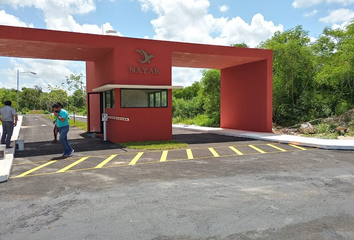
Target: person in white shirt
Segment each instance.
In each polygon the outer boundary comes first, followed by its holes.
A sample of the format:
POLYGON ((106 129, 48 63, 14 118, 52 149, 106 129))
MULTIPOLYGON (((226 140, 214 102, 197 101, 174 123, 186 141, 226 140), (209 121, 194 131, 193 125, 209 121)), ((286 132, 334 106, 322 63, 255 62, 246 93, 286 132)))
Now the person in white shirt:
POLYGON ((1 117, 0 120, 2 123, 3 130, 1 140, 1 144, 6 144, 6 148, 11 148, 10 143, 14 128, 17 124, 18 118, 18 116, 14 108, 11 107, 11 101, 6 101, 4 107, 0 109, 0 113, 1 117))

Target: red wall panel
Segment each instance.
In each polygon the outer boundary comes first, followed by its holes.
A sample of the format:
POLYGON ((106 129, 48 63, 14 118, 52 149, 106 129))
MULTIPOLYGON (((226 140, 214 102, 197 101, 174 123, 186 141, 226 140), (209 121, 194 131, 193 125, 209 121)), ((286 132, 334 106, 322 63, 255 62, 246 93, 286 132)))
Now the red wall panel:
POLYGON ((115 67, 116 70, 115 75, 115 83, 120 84, 145 85, 171 85, 171 71, 172 73, 171 64, 172 61, 171 56, 171 52, 167 51, 159 42, 149 40, 133 39, 123 39, 119 47, 116 48, 115 53, 116 64, 115 67), (155 56, 150 59, 150 63, 141 63, 138 61, 143 59, 142 55, 136 50, 140 50, 140 49, 145 51, 149 55, 155 56), (131 69, 135 69, 135 73, 129 70, 131 69), (138 73, 138 68, 140 69, 141 73, 138 73))
POLYGON ((226 128, 265 132, 272 132, 272 113, 271 109, 272 105, 272 93, 271 89, 272 83, 272 79, 268 73, 271 69, 271 66, 266 59, 261 61, 255 62, 228 68, 221 70, 221 127, 226 128))

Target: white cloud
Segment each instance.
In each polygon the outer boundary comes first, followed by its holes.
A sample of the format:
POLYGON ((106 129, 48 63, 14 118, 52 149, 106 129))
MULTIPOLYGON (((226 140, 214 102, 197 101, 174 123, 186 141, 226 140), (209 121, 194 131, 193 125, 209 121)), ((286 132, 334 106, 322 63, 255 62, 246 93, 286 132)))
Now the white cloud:
POLYGON ((223 12, 225 12, 229 10, 229 6, 225 5, 224 5, 220 7, 220 11, 223 12))
POLYGON ((318 39, 314 37, 310 37, 310 43, 315 43, 317 40, 318 39))
POLYGON ((264 20, 264 17, 260 14, 256 14, 253 18, 250 24, 247 23, 239 17, 230 19, 226 18, 216 18, 207 12, 210 5, 209 0, 178 0, 174 1, 164 0, 138 0, 141 4, 142 10, 146 11, 151 10, 158 14, 158 18, 151 21, 155 31, 154 39, 169 40, 188 42, 213 44, 224 45, 229 45, 233 43, 240 43, 244 42, 250 46, 254 47, 260 42, 270 37, 277 31, 283 31, 283 25, 275 26, 273 22, 264 20))
POLYGON ((305 12, 303 16, 306 17, 310 17, 315 15, 319 12, 317 11, 319 10, 315 9, 313 11, 306 13, 305 12))
POLYGON ((332 24, 336 23, 340 23, 347 22, 353 18, 354 18, 354 11, 353 11, 349 9, 345 9, 341 8, 343 9, 339 9, 331 11, 329 15, 325 17, 319 19, 319 21, 326 23, 332 23, 332 24))
POLYGON ((341 4, 345 6, 349 5, 353 3, 354 3, 354 0, 327 0, 327 3, 336 3, 341 4))
MULTIPOLYGON (((253 16, 251 23, 247 23, 239 17, 230 19, 222 17, 216 18, 207 12, 210 6, 210 2, 206 0, 135 0, 140 2, 142 11, 153 11, 159 16, 151 22, 156 32, 152 39, 169 40, 187 42, 210 44, 223 45, 229 46, 231 44, 244 42, 249 46, 254 47, 264 40, 270 37, 277 31, 283 31, 283 25, 276 26, 273 22, 265 20, 261 14, 257 14, 253 16)), ((188 86, 196 81, 200 81, 202 75, 200 69, 178 68, 173 68, 172 75, 173 85, 179 85, 188 86)))
POLYGON ((86 14, 92 11, 95 11, 96 8, 93 0, 67 0, 63 1, 53 0, 2 0, 1 3, 11 5, 16 8, 19 7, 29 7, 33 6, 44 11, 45 12, 49 12, 55 15, 59 15, 63 13, 70 14, 86 14))
MULTIPOLYGON (((28 73, 20 73, 20 90, 24 87, 32 88, 36 85, 40 86, 44 91, 48 91, 48 84, 51 84, 53 86, 60 85, 66 81, 66 76, 70 76, 70 74, 79 74, 74 72, 70 69, 74 65, 78 65, 82 62, 76 62, 56 60, 27 59, 19 59, 11 58, 10 61, 11 68, 1 69, 0 73, 3 77, 2 81, 0 84, 7 88, 17 88, 17 69, 21 72, 35 72, 36 76, 28 73)), ((84 69, 84 63, 78 68, 84 69)))
POLYGON ((346 30, 347 27, 349 23, 349 21, 345 21, 347 22, 343 22, 342 24, 334 24, 332 25, 332 29, 337 29, 346 30))
MULTIPOLYGON (((93 24, 80 24, 76 22, 73 16, 78 14, 80 15, 89 13, 96 10, 96 8, 93 0, 67 0, 63 1, 53 0, 0 0, 2 4, 9 4, 15 8, 24 7, 34 7, 42 11, 44 16, 44 20, 48 29, 79 32, 98 34, 113 29, 110 23, 106 23, 101 26, 93 24)), ((21 74, 21 87, 32 87, 35 85, 42 87, 44 91, 48 91, 47 84, 58 85, 65 81, 65 77, 73 73, 72 69, 75 69, 76 62, 43 60, 33 59, 13 59, 9 62, 14 68, 0 70, 0 74, 1 78, 0 87, 12 88, 16 88, 16 72, 18 68, 21 71, 32 71, 37 73, 36 76, 25 74, 21 74)), ((2 9, 0 12, 0 24, 5 25, 27 27, 33 27, 33 24, 26 24, 16 17, 8 14, 2 9)), ((85 65, 81 64, 78 71, 85 71, 85 65)), ((122 34, 118 32, 115 35, 121 36, 122 34)))
POLYGON ((201 69, 193 68, 194 69, 190 68, 174 67, 172 69, 172 85, 178 86, 182 86, 186 87, 191 85, 193 83, 199 81, 202 77, 201 69))
POLYGON ((327 0, 295 0, 292 4, 293 7, 296 8, 304 8, 313 6, 326 1, 327 0))
POLYGON ((350 4, 354 3, 354 0, 294 0, 292 4, 293 7, 296 8, 305 8, 314 6, 322 3, 331 4, 340 4, 344 6, 350 5, 350 4))
MULTIPOLYGON (((92 12, 96 10, 94 0, 67 0, 63 1, 53 0, 2 0, 2 4, 8 4, 16 8, 19 7, 30 7, 32 6, 43 11, 45 19, 47 29, 79 32, 88 33, 98 34, 102 34, 102 26, 97 25, 93 24, 80 24, 76 22, 73 16, 86 14, 92 12)), ((110 23, 105 23, 103 26, 104 30, 114 29, 113 28, 110 23)), ((117 33, 117 35, 121 36, 121 33, 117 33)))
MULTIPOLYGON (((81 25, 77 23, 71 15, 68 15, 68 16, 56 18, 52 17, 52 16, 46 19, 48 29, 56 30, 69 31, 85 33, 100 34, 104 33, 108 30, 113 30, 113 28, 110 23, 106 23, 102 25, 104 26, 99 26, 94 24, 85 24, 81 25)), ((121 32, 117 32, 117 35, 122 36, 121 32)))
POLYGON ((8 14, 3 10, 0 10, 0 24, 3 25, 13 26, 24 27, 34 27, 33 24, 30 24, 28 25, 20 20, 19 18, 12 15, 8 14))
POLYGON ((228 21, 223 25, 222 30, 220 36, 215 39, 215 42, 221 44, 225 45, 229 45, 235 43, 240 43, 245 42, 249 46, 254 47, 260 43, 261 41, 265 40, 273 35, 277 31, 283 31, 283 26, 281 25, 275 26, 273 22, 269 21, 265 21, 263 16, 260 14, 256 14, 252 19, 251 24, 247 23, 239 17, 233 18, 229 21, 228 21))

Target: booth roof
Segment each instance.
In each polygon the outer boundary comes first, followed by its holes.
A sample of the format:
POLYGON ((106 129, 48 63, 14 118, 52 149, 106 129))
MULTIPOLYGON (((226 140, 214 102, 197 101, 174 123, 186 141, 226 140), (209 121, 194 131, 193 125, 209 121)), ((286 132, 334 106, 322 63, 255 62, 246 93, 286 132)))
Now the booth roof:
POLYGON ((118 88, 123 89, 183 89, 183 86, 179 86, 161 85, 133 85, 115 84, 107 84, 93 89, 94 92, 102 92, 118 88))

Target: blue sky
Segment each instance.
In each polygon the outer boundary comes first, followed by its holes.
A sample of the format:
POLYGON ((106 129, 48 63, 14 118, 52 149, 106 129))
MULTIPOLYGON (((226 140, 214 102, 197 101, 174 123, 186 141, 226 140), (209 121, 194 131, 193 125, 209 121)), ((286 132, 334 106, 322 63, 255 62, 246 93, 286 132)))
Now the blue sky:
MULTIPOLYGON (((354 17, 354 0, 227 0, 0 0, 0 25, 7 25, 50 29, 98 34, 113 29, 121 36, 167 40, 222 45, 245 42, 251 47, 255 47, 261 42, 272 36, 277 31, 283 31, 301 25, 309 32, 312 39, 318 38, 325 27, 338 28, 343 28, 348 21, 354 17)), ((52 61, 37 59, 25 59, 0 57, 0 87, 11 88, 16 88, 16 73, 18 69, 22 72, 32 71, 38 73, 35 76, 27 73, 21 73, 21 87, 32 87, 36 84, 46 90, 48 84, 59 85, 72 73, 85 73, 85 66, 84 62, 52 61)), ((201 79, 200 69, 173 68, 173 85, 180 85, 187 86, 201 79)))

